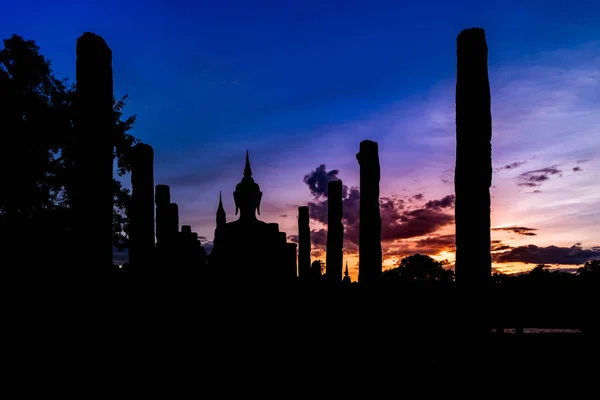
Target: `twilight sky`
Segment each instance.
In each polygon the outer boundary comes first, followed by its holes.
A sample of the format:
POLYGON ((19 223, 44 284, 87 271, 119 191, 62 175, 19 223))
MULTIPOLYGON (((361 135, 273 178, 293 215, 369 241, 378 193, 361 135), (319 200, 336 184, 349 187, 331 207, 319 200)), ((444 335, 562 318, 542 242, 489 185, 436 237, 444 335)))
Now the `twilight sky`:
POLYGON ((346 250, 352 277, 356 279, 357 203, 359 167, 355 157, 361 140, 370 139, 379 142, 381 168, 382 242, 386 266, 392 266, 401 257, 418 252, 453 262, 453 169, 455 158, 454 98, 456 35, 463 29, 478 25, 486 30, 492 95, 493 147, 492 230, 494 267, 505 272, 521 271, 541 262, 568 269, 600 256, 600 131, 600 3, 589 1, 443 1, 328 1, 222 0, 217 2, 171 0, 33 1, 4 7, 0 17, 0 38, 16 33, 36 41, 61 77, 75 78, 75 40, 86 30, 103 36, 113 51, 115 96, 129 95, 125 113, 139 115, 133 134, 155 148, 155 182, 171 185, 172 201, 179 203, 180 221, 211 241, 213 237, 219 190, 223 192, 228 221, 235 219, 232 192, 242 176, 245 153, 249 149, 254 177, 264 193, 261 220, 278 223, 290 236, 297 233, 297 206, 311 203, 314 257, 323 258, 325 181, 337 176, 348 188, 345 204, 346 250))

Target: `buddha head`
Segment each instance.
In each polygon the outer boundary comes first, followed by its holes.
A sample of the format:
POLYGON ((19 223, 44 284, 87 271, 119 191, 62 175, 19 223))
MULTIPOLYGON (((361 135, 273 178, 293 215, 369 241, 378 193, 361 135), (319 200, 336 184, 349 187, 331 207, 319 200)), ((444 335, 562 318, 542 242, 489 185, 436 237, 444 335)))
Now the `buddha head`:
POLYGON ((249 161, 249 155, 247 151, 246 158, 246 162, 244 171, 244 175, 241 181, 237 186, 233 194, 236 208, 235 214, 237 215, 239 210, 240 214, 240 218, 256 219, 255 211, 260 215, 260 205, 262 197, 262 193, 260 190, 259 185, 255 183, 252 177, 252 173, 249 161))

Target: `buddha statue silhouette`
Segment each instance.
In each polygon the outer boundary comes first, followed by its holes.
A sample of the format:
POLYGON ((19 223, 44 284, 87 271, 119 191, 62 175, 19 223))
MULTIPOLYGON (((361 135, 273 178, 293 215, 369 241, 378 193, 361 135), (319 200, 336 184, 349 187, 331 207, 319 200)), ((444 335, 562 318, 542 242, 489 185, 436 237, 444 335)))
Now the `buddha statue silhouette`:
POLYGON ((260 215, 260 207, 263 195, 258 184, 253 180, 248 151, 247 151, 244 171, 242 180, 237 184, 233 195, 235 206, 235 214, 239 216, 237 220, 232 222, 227 222, 221 200, 217 212, 217 224, 213 252, 215 265, 219 265, 228 280, 261 281, 269 281, 274 272, 280 269, 283 270, 282 261, 277 255, 281 253, 280 235, 277 224, 271 224, 258 220, 257 215, 260 215))
POLYGON ((237 215, 239 210, 240 216, 238 221, 242 223, 258 221, 256 214, 260 215, 260 205, 263 195, 258 184, 253 181, 252 172, 249 160, 249 154, 247 150, 246 157, 246 161, 242 180, 237 185, 233 195, 236 209, 235 214, 237 215))

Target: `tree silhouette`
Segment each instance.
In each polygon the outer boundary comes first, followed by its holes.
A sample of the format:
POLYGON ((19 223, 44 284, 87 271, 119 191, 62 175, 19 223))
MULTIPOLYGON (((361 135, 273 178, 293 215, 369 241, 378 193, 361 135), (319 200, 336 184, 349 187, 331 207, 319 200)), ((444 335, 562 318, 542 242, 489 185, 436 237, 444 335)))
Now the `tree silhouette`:
MULTIPOLYGON (((75 84, 68 84, 67 79, 59 79, 52 70, 50 61, 41 54, 39 46, 33 41, 14 34, 3 42, 4 48, 0 49, 0 106, 2 130, 2 147, 10 156, 0 158, 0 181, 5 188, 0 193, 0 217, 2 222, 23 227, 48 226, 49 221, 60 221, 62 225, 69 225, 70 192, 73 186, 74 148, 74 120, 76 116, 75 84)), ((136 115, 124 119, 123 110, 127 95, 119 101, 113 100, 114 122, 113 140, 115 146, 114 155, 120 177, 131 170, 131 148, 138 140, 129 133, 135 123, 136 115)), ((118 180, 114 180, 114 198, 113 229, 116 246, 120 248, 126 246, 128 228, 126 216, 130 195, 118 180)))
POLYGON ((600 260, 592 260, 585 263, 583 267, 578 268, 577 273, 578 277, 584 281, 590 284, 600 282, 600 260))
POLYGON ((397 267, 383 272, 384 281, 391 283, 405 283, 417 281, 422 282, 443 282, 448 283, 453 281, 454 271, 443 268, 444 262, 437 261, 428 256, 420 254, 415 254, 410 256, 403 258, 397 267))
POLYGON ((318 260, 316 260, 312 262, 311 267, 311 276, 315 279, 319 279, 322 275, 325 269, 325 265, 322 261, 318 260))

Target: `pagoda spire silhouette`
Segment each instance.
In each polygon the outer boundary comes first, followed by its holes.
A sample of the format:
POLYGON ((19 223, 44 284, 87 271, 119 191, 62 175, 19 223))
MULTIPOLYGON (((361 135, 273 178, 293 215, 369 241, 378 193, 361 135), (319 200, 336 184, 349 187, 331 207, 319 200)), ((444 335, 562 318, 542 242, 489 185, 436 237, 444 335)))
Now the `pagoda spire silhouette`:
POLYGON ((342 281, 343 284, 349 284, 351 283, 351 279, 349 275, 348 262, 348 260, 346 260, 345 270, 344 275, 344 277, 342 281))
POLYGON ((222 199, 222 193, 220 190, 219 199, 219 203, 218 208, 216 214, 216 219, 217 227, 222 226, 226 224, 226 213, 223 206, 222 199))
POLYGON ((244 171, 243 176, 244 174, 244 178, 251 178, 252 176, 252 172, 249 159, 249 151, 247 150, 246 154, 246 158, 244 171))

